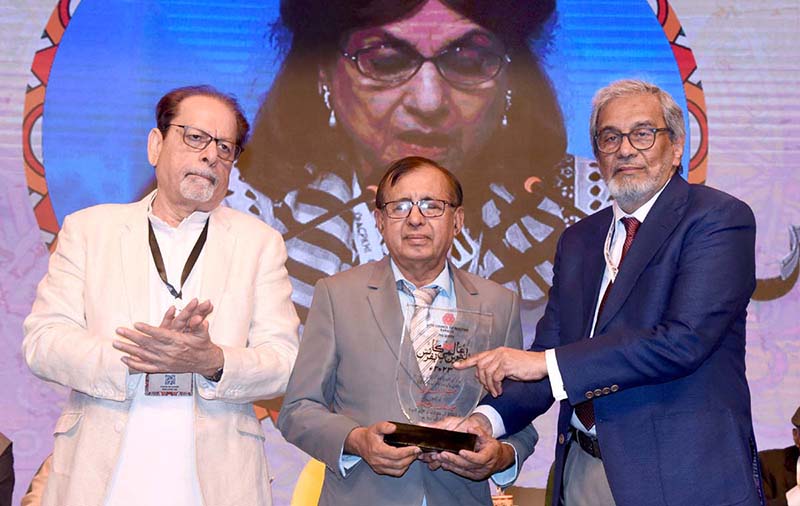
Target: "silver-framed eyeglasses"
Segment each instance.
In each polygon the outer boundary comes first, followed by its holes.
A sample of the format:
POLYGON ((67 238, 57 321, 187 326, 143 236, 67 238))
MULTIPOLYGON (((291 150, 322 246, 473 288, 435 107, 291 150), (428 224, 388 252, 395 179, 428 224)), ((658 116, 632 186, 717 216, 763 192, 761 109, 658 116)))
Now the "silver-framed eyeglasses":
POLYGON ((512 61, 508 55, 498 54, 495 49, 471 43, 455 43, 431 57, 425 57, 409 45, 401 42, 391 43, 392 42, 361 48, 352 53, 341 49, 341 54, 354 62, 359 72, 368 78, 393 86, 399 85, 411 79, 427 61, 433 62, 440 75, 449 83, 458 87, 473 87, 488 81, 497 76, 505 65, 512 61))
POLYGON ((456 206, 444 200, 434 199, 421 199, 417 201, 413 201, 408 198, 384 203, 381 207, 390 219, 404 219, 409 216, 414 206, 416 206, 421 214, 427 218, 434 218, 442 216, 448 206, 452 207, 456 206))
POLYGON ((623 138, 627 138, 630 144, 637 150, 642 151, 652 148, 655 142, 657 133, 672 131, 668 128, 660 128, 640 127, 624 133, 617 130, 608 128, 603 130, 595 135, 595 144, 599 152, 606 154, 615 154, 621 147, 623 138))
POLYGON ((185 144, 190 147, 197 150, 203 150, 214 140, 217 150, 217 156, 221 159, 230 162, 236 161, 242 152, 242 148, 231 141, 214 137, 207 132, 198 128, 187 125, 173 124, 168 125, 183 128, 183 133, 182 138, 185 144))

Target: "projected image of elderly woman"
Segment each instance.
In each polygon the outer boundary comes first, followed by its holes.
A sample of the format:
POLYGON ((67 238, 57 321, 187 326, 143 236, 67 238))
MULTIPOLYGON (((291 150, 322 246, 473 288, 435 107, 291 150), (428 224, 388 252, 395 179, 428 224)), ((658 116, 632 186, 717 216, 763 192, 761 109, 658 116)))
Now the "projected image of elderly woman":
POLYGON ((550 263, 560 231, 581 213, 572 206, 564 165, 566 136, 555 93, 532 47, 545 39, 556 6, 553 1, 471 2, 452 0, 376 0, 358 3, 324 0, 282 1, 280 25, 272 32, 278 42, 290 43, 283 64, 259 111, 252 138, 239 164, 240 174, 232 176, 229 204, 259 216, 284 234, 289 252, 287 267, 293 280, 295 304, 304 319, 316 279, 383 256, 385 251, 373 222, 374 186, 390 161, 413 154, 430 158, 455 172, 467 188, 465 228, 453 245, 452 262, 519 291, 529 308, 543 303, 552 273, 550 263))

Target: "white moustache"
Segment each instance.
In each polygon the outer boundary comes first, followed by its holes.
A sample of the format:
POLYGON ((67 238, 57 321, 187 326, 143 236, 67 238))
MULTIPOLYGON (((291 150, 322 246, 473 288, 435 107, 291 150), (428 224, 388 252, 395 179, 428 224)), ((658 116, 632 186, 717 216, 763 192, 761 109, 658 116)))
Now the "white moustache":
POLYGON ((185 177, 191 175, 199 176, 208 179, 212 185, 216 186, 217 182, 217 178, 213 171, 206 169, 198 169, 192 168, 186 172, 185 177))

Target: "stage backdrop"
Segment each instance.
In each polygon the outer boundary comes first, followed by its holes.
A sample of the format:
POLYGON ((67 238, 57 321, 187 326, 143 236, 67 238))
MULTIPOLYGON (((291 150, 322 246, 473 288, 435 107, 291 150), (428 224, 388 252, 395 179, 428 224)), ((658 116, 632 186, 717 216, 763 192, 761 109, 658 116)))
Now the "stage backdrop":
MULTIPOLYGON (((296 26, 279 22, 277 1, 230 1, 222 12, 215 1, 37 1, 2 6, 0 109, 0 260, 0 429, 15 442, 18 501, 35 469, 52 448, 52 427, 65 395, 63 388, 39 381, 29 373, 20 354, 21 328, 64 215, 100 202, 130 202, 147 192, 154 175, 145 158, 145 141, 157 99, 171 87, 204 82, 238 95, 253 126, 253 140, 237 167, 226 204, 257 216, 282 231, 290 251, 289 267, 298 311, 304 319, 315 279, 379 257, 384 249, 368 218, 375 176, 389 158, 413 151, 436 158, 455 171, 465 184, 468 212, 465 233, 458 237, 452 256, 457 265, 500 282, 522 294, 527 343, 549 288, 555 243, 561 231, 576 220, 608 204, 593 162, 587 127, 592 93, 616 77, 642 76, 671 92, 684 109, 690 139, 683 163, 683 176, 730 192, 753 206, 758 222, 757 255, 759 284, 748 321, 748 368, 759 447, 787 446, 790 440, 788 418, 800 402, 797 339, 800 292, 797 286, 800 178, 788 160, 797 156, 800 135, 791 125, 798 112, 799 50, 791 43, 800 15, 794 2, 753 2, 732 7, 719 2, 620 0, 613 2, 561 0, 552 16, 519 41, 500 24, 490 27, 491 38, 461 41, 509 55, 505 70, 510 76, 508 87, 480 90, 478 101, 459 100, 461 90, 442 79, 435 90, 406 88, 413 98, 440 101, 436 115, 417 109, 414 128, 397 126, 403 98, 386 91, 337 88, 337 68, 327 64, 325 44, 305 52, 292 45, 299 37, 296 26), (305 225, 331 194, 343 202, 321 226, 305 225), (325 104, 322 83, 332 92, 325 104), (332 127, 330 108, 338 120, 332 127)), ((287 504, 307 456, 284 442, 269 420, 264 421, 276 503, 287 504)), ((552 454, 555 420, 552 412, 535 423, 543 438, 517 484, 543 487, 552 454)), ((411 26, 407 37, 423 35, 424 27, 411 26)))

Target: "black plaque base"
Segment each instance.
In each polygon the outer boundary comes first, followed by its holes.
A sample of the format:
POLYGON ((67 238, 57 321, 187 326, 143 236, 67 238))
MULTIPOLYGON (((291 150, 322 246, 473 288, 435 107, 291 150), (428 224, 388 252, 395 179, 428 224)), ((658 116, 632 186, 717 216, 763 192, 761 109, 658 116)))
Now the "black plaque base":
POLYGON ((398 428, 394 433, 384 435, 384 443, 396 447, 417 446, 425 452, 444 451, 455 453, 462 449, 474 451, 477 438, 475 434, 440 429, 396 422, 390 422, 398 428))

